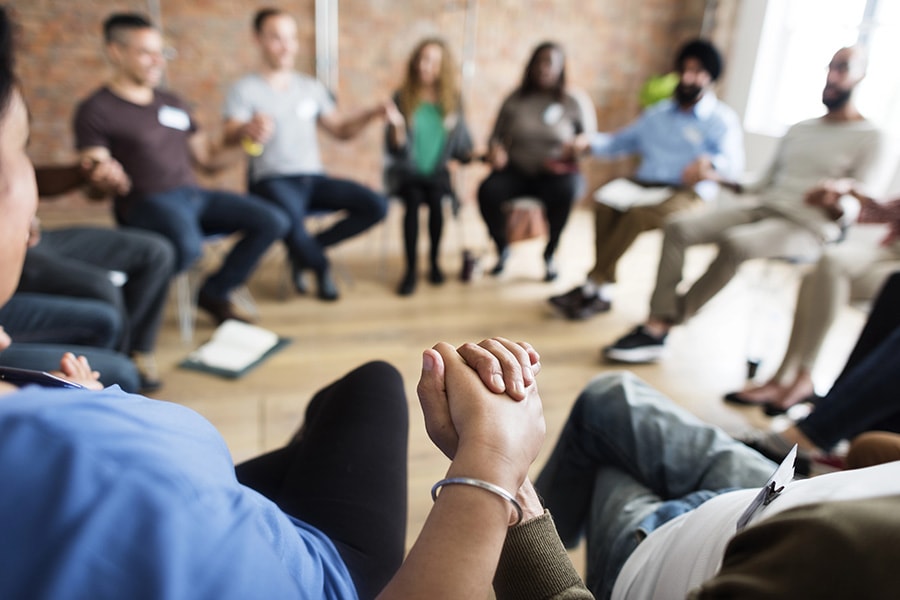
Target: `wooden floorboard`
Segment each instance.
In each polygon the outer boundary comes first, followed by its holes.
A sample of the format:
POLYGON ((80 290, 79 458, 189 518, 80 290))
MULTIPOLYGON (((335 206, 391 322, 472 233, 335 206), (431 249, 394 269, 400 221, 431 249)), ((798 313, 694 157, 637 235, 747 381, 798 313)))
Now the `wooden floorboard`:
MULTIPOLYGON (((569 322, 551 314, 545 298, 581 282, 593 258, 592 220, 587 209, 576 209, 564 233, 558 256, 560 279, 552 284, 542 282, 541 240, 515 245, 505 274, 497 279, 483 274, 466 284, 458 280, 463 244, 483 255, 482 266, 489 267, 494 259, 476 208, 465 206, 459 220, 447 219, 442 257, 449 281, 438 288, 421 279, 416 295, 402 299, 393 292, 401 275, 400 208, 394 204, 385 223, 330 252, 340 277, 341 299, 333 304, 302 296, 282 297, 284 270, 283 250, 273 247, 249 285, 262 316, 260 325, 293 339, 293 344, 238 381, 227 380, 176 367, 191 349, 180 341, 173 298, 169 303, 157 353, 165 386, 155 397, 183 404, 200 412, 219 428, 237 462, 284 443, 299 423, 308 398, 317 389, 365 360, 382 359, 393 363, 403 373, 410 406, 410 540, 418 532, 430 506, 429 486, 443 475, 448 463, 426 438, 415 394, 421 350, 439 341, 459 343, 497 335, 531 342, 542 355, 544 369, 539 378, 548 426, 547 443, 532 472, 536 475, 550 451, 578 391, 595 375, 617 368, 599 362, 599 350, 644 318, 655 274, 660 238, 658 231, 642 235, 620 263, 618 292, 613 311, 585 322, 569 322)), ((791 269, 779 274, 775 291, 766 295, 774 309, 754 309, 759 268, 748 263, 736 279, 696 318, 670 335, 669 356, 660 364, 632 369, 692 412, 733 432, 769 423, 757 411, 723 405, 721 394, 743 386, 748 332, 769 332, 764 342, 768 352, 760 376, 772 372, 788 335, 797 276, 791 269)), ((847 309, 826 342, 825 356, 815 378, 826 387, 840 368, 863 321, 860 314, 847 309)), ((688 278, 696 274, 710 258, 710 248, 698 248, 689 255, 688 278)), ((208 339, 213 329, 208 319, 199 315, 194 346, 208 339)))

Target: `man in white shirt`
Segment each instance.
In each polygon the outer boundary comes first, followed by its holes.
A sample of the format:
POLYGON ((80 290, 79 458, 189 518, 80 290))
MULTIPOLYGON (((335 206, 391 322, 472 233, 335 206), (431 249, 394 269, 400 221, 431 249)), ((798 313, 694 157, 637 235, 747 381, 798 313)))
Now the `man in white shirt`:
POLYGON ((795 585, 813 586, 822 573, 809 565, 828 564, 834 576, 826 582, 836 591, 864 585, 886 585, 880 575, 862 583, 860 573, 847 573, 847 564, 871 563, 873 574, 880 564, 900 558, 897 544, 879 543, 854 558, 859 547, 857 534, 900 537, 900 487, 900 462, 791 482, 767 504, 758 506, 742 528, 739 521, 778 466, 718 429, 701 421, 628 372, 599 375, 578 397, 555 449, 535 483, 566 547, 575 547, 583 534, 587 537, 587 585, 598 598, 685 598, 691 592, 702 598, 728 592, 734 598, 763 588, 774 597, 797 597, 795 585), (852 523, 874 505, 883 506, 871 515, 870 525, 861 524, 846 532, 834 531, 823 515, 845 514, 852 523), (807 547, 795 555, 787 549, 795 531, 803 531, 807 547), (819 544, 816 532, 832 532, 829 545, 819 544))

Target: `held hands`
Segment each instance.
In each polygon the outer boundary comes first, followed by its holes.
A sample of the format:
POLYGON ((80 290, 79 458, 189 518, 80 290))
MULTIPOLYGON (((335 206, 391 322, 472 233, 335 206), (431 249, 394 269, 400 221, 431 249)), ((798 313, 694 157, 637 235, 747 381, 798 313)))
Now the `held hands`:
POLYGON ((110 156, 100 157, 83 157, 81 167, 85 178, 92 189, 97 191, 104 195, 124 196, 131 190, 131 181, 121 164, 110 156))
POLYGON ((545 427, 541 403, 534 377, 540 369, 539 356, 530 345, 513 343, 500 337, 475 344, 465 344, 457 349, 441 342, 423 354, 423 368, 417 391, 425 418, 426 430, 433 441, 450 459, 467 461, 487 479, 516 491, 522 483, 543 442, 545 427))

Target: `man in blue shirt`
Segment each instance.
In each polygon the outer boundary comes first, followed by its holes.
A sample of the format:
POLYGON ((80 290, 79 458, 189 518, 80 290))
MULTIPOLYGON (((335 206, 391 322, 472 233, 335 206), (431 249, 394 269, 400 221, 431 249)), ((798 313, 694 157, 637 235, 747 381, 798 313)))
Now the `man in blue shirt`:
POLYGON ((740 122, 734 111, 717 99, 711 88, 722 71, 722 60, 718 52, 709 42, 697 39, 682 46, 674 62, 680 79, 672 98, 651 106, 632 124, 614 133, 597 133, 590 140, 589 147, 583 141, 577 151, 590 151, 592 155, 609 158, 625 155, 640 156, 641 162, 631 181, 616 180, 598 190, 595 211, 596 260, 585 283, 562 295, 550 298, 549 302, 569 319, 584 319, 611 308, 611 286, 616 282, 616 263, 641 232, 659 228, 668 217, 676 213, 699 208, 716 196, 719 183, 735 181, 744 168, 743 138, 740 122))

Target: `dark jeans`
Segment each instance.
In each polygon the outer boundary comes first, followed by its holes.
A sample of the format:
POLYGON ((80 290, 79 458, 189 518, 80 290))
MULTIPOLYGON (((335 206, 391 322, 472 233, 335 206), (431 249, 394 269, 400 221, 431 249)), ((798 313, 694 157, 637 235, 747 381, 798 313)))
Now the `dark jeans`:
POLYGON ((558 244, 561 233, 568 219, 578 186, 579 178, 578 174, 565 174, 561 175, 549 174, 527 175, 511 166, 499 171, 493 171, 481 184, 478 191, 478 200, 482 216, 499 253, 508 248, 505 205, 511 200, 521 197, 534 197, 543 203, 548 224, 549 238, 544 253, 545 259, 552 258, 558 244))
POLYGON ((333 178, 323 175, 297 175, 267 178, 252 184, 250 188, 251 192, 270 201, 287 214, 291 224, 284 237, 294 265, 300 268, 308 268, 320 273, 329 265, 323 249, 360 233, 384 218, 387 208, 386 199, 368 188, 352 181, 333 178), (345 211, 347 215, 316 235, 312 235, 306 230, 305 220, 312 212, 328 212, 345 211))
POLYGON ((117 208, 117 216, 121 224, 157 232, 170 240, 175 248, 175 272, 182 272, 202 256, 204 238, 211 235, 239 233, 241 237, 226 257, 219 270, 208 278, 201 291, 215 298, 225 299, 232 290, 242 284, 249 278, 260 259, 273 242, 283 237, 288 227, 288 220, 284 214, 269 204, 253 197, 219 190, 209 190, 193 187, 183 187, 163 193, 148 195, 135 200, 131 204, 117 208))
POLYGON ((82 227, 73 227, 43 232, 38 245, 28 250, 18 288, 18 292, 31 292, 99 300, 114 306, 127 326, 118 347, 123 352, 150 352, 154 349, 167 296, 169 282, 174 272, 175 257, 173 248, 167 239, 154 233, 132 229, 117 229, 82 227), (120 288, 110 278, 111 270, 124 273, 127 279, 120 288))
POLYGON ((14 340, 10 347, 0 353, 0 366, 45 371, 54 371, 59 369, 61 358, 65 352, 71 352, 77 355, 84 355, 88 360, 92 368, 100 373, 100 381, 106 386, 118 384, 126 393, 138 393, 140 386, 139 375, 133 363, 124 355, 107 349, 66 345, 35 343, 19 343, 14 340))
POLYGON ((432 266, 436 266, 439 258, 439 249, 443 228, 443 199, 448 193, 448 186, 445 178, 440 179, 423 177, 416 177, 404 181, 398 188, 396 194, 404 204, 405 208, 403 227, 407 273, 415 273, 417 258, 419 223, 419 207, 423 205, 429 207, 430 261, 432 266))
POLYGON ((15 293, 9 301, 0 308, 0 324, 15 342, 44 343, 66 345, 70 344, 110 349, 116 348, 122 336, 123 324, 119 314, 111 304, 96 300, 43 294, 15 293))
POLYGON ((842 372, 829 392, 815 403, 815 408, 806 418, 797 423, 798 428, 818 446, 827 450, 843 439, 850 439, 863 432, 876 430, 900 433, 900 402, 897 397, 900 386, 900 296, 900 273, 894 273, 885 283, 874 304, 866 324, 842 372))
POLYGON ((286 513, 319 529, 332 540, 348 567, 361 599, 374 598, 399 568, 404 556, 407 513, 407 465, 408 409, 401 377, 393 367, 383 362, 372 362, 358 368, 317 393, 308 405, 304 423, 291 441, 284 447, 236 466, 238 480, 271 499, 286 513))

